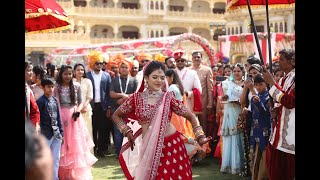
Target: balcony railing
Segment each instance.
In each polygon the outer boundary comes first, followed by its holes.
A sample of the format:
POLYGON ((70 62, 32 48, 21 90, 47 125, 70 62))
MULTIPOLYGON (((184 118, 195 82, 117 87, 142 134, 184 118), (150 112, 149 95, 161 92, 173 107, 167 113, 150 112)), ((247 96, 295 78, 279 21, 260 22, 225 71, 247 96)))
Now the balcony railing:
POLYGON ((98 44, 116 42, 121 42, 130 40, 134 40, 135 39, 115 38, 92 38, 87 34, 66 33, 49 33, 45 34, 27 34, 25 37, 25 43, 26 47, 31 46, 38 46, 42 47, 43 46, 48 46, 50 43, 50 46, 64 46, 67 44, 71 45, 78 44, 98 44))
POLYGON ((212 21, 214 19, 219 19, 223 18, 224 15, 222 14, 205 13, 195 12, 177 11, 167 11, 167 16, 172 17, 178 17, 183 19, 187 19, 208 20, 212 21))
POLYGON ((58 4, 64 9, 66 13, 70 13, 73 12, 73 8, 74 6, 72 1, 64 2, 66 1, 62 2, 64 1, 57 1, 58 4))
POLYGON ((113 16, 111 17, 126 16, 135 16, 135 17, 144 15, 143 14, 143 11, 140 9, 131 9, 117 8, 113 8, 105 7, 107 8, 101 7, 74 7, 74 12, 80 15, 92 15, 98 17, 104 17, 102 16, 108 17, 113 16))
POLYGON ((62 46, 66 44, 74 45, 75 44, 90 44, 90 37, 86 34, 66 33, 46 33, 44 34, 26 34, 25 37, 25 45, 26 47, 31 46, 37 46, 41 47, 48 46, 62 46))

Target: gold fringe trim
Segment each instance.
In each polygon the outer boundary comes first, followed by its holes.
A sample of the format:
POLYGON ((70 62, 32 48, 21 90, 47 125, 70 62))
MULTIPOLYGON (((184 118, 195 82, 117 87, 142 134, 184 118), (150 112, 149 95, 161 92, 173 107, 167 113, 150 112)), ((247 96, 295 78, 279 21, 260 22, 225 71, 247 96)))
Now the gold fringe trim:
POLYGON ((230 10, 228 9, 234 6, 231 6, 237 2, 239 1, 237 0, 233 0, 227 4, 225 11, 226 11, 230 10))
POLYGON ((24 33, 28 34, 32 34, 43 33, 47 33, 60 31, 70 29, 71 27, 71 25, 67 25, 67 26, 58 27, 56 28, 48 29, 33 31, 27 32, 27 31, 24 33))
MULTIPOLYGON (((234 10, 241 9, 245 8, 246 9, 248 8, 247 4, 238 6, 231 6, 234 4, 239 0, 232 0, 227 6, 225 11, 234 10)), ((288 8, 295 7, 295 3, 290 3, 292 4, 268 4, 269 8, 288 8)), ((250 7, 254 9, 257 8, 262 8, 266 6, 264 5, 250 5, 250 7)))
POLYGON ((29 19, 38 17, 43 16, 52 16, 58 19, 69 23, 70 24, 71 22, 69 17, 62 15, 55 14, 53 13, 46 12, 42 13, 31 13, 25 14, 25 19, 29 19))

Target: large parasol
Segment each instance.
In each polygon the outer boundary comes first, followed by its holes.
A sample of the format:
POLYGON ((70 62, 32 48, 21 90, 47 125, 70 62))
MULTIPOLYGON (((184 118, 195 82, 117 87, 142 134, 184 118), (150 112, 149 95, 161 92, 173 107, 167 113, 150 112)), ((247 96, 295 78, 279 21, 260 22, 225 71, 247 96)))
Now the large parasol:
POLYGON ((26 33, 38 33, 51 32, 63 30, 71 28, 70 27, 70 20, 67 14, 62 8, 56 1, 57 0, 25 0, 25 27, 26 33))
POLYGON ((272 7, 285 8, 296 5, 295 4, 295 0, 227 0, 227 2, 226 11, 235 9, 244 8, 248 8, 250 16, 251 22, 251 26, 253 29, 254 34, 261 62, 264 63, 260 45, 259 44, 256 28, 254 24, 254 22, 251 10, 251 6, 256 7, 260 7, 265 6, 266 8, 267 28, 268 34, 267 36, 268 40, 269 58, 269 62, 270 72, 272 72, 272 65, 271 44, 270 35, 269 14, 269 9, 268 11, 269 6, 272 7))

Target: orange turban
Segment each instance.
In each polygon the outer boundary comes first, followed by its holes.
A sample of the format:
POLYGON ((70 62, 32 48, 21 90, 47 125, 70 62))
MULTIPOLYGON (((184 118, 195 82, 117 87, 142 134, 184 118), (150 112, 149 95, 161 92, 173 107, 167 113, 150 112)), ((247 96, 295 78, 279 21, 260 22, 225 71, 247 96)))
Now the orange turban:
POLYGON ((108 68, 110 71, 112 67, 115 66, 119 66, 120 61, 124 59, 124 55, 122 54, 118 54, 114 56, 113 56, 109 59, 108 68))
POLYGON ((92 51, 91 51, 87 57, 88 57, 89 61, 89 66, 92 70, 93 68, 95 63, 98 62, 103 62, 103 57, 101 52, 100 51, 96 51, 94 50, 92 51))
POLYGON ((120 68, 122 64, 126 64, 129 68, 129 72, 131 70, 133 63, 131 59, 129 58, 125 58, 123 59, 119 62, 119 66, 120 68))
POLYGON ((165 59, 168 58, 161 53, 159 53, 155 55, 154 60, 157 61, 162 62, 160 63, 165 63, 165 59))
POLYGON ((140 52, 137 56, 136 59, 140 62, 145 59, 147 59, 151 61, 153 60, 152 57, 152 55, 147 53, 143 53, 145 52, 144 51, 140 52))

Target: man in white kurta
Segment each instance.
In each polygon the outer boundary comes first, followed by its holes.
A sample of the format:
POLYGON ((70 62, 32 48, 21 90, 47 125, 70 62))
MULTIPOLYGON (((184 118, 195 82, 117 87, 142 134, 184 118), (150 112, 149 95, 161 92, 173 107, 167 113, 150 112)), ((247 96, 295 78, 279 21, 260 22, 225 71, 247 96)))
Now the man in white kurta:
POLYGON ((273 128, 270 137, 269 143, 266 151, 266 162, 269 178, 273 180, 291 180, 295 178, 295 51, 292 49, 284 49, 279 52, 280 55, 279 62, 280 69, 284 71, 286 75, 280 80, 278 85, 273 79, 271 73, 267 71, 265 67, 262 73, 265 80, 270 86, 269 94, 271 95, 274 100, 280 104, 280 106, 275 108, 274 112, 275 112, 277 116, 272 123, 273 128))
POLYGON ((192 89, 195 88, 196 88, 202 93, 201 83, 196 71, 186 67, 186 62, 188 61, 184 58, 186 57, 180 57, 180 58, 176 60, 177 68, 177 73, 179 76, 183 85, 185 93, 186 93, 186 106, 191 112, 195 113, 193 110, 194 105, 193 100, 193 93, 192 89))

